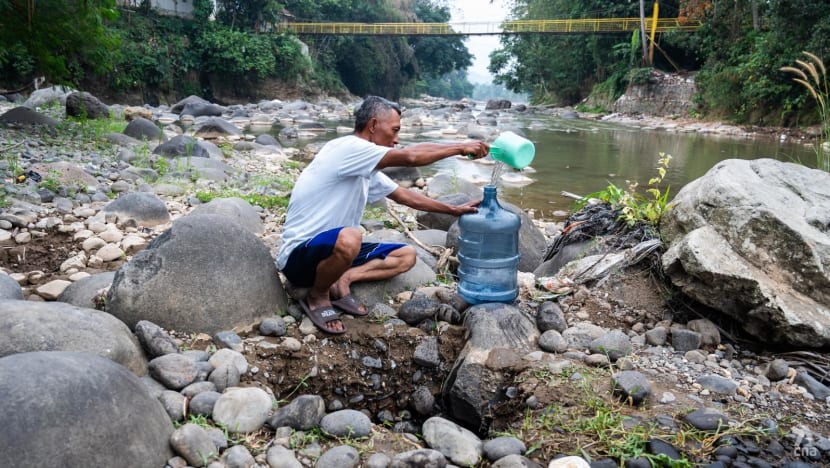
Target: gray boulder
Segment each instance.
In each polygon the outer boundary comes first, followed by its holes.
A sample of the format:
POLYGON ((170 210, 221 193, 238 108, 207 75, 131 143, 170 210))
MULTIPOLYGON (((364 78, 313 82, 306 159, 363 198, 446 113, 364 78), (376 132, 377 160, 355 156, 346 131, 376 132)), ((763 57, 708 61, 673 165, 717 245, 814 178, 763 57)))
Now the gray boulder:
POLYGON ((352 283, 352 292, 355 297, 367 306, 379 303, 383 303, 387 297, 393 297, 401 292, 414 290, 419 287, 436 281, 436 273, 425 263, 421 259, 417 259, 413 268, 406 272, 387 280, 356 283, 352 283))
POLYGON ((287 307, 287 299, 270 252, 260 239, 240 225, 221 215, 205 214, 185 217, 178 220, 164 233, 155 239, 117 272, 107 297, 107 310, 132 327, 140 320, 148 320, 168 330, 214 333, 243 325, 250 325, 287 307))
MULTIPOLYGON (((427 212, 423 212, 419 211, 416 218, 418 223, 426 228, 444 231, 448 231, 458 217, 450 214, 427 212)), ((472 201, 474 197, 465 193, 454 193, 452 194, 444 195, 437 197, 437 200, 450 205, 460 205, 472 201)), ((479 193, 478 198, 481 198, 479 193)))
POLYGON ((147 370, 147 363, 137 339, 123 323, 108 313, 79 307, 59 302, 40 302, 7 300, 0 302, 0 331, 3 337, 0 341, 0 356, 36 351, 78 351, 97 355, 111 360, 127 368, 138 375, 144 375, 147 370))
POLYGON ((53 178, 59 185, 74 185, 82 187, 91 186, 97 186, 98 182, 96 178, 77 165, 64 161, 57 161, 57 162, 33 164, 30 169, 41 174, 44 177, 48 177, 53 178))
POLYGON ((35 111, 28 107, 22 106, 11 109, 0 116, 0 124, 7 125, 21 126, 34 125, 41 125, 52 128, 56 127, 58 123, 56 120, 35 111))
POLYGON ((33 91, 23 105, 24 106, 32 109, 57 102, 64 106, 67 95, 74 91, 73 89, 68 87, 59 85, 44 88, 33 91))
POLYGON ((497 110, 510 109, 512 105, 511 101, 504 99, 491 99, 486 102, 485 110, 497 110))
POLYGON ((210 104, 210 102, 201 97, 195 95, 191 95, 185 98, 184 98, 176 103, 171 107, 170 112, 176 114, 181 114, 183 110, 187 105, 198 104, 210 104))
POLYGON ((226 109, 219 105, 207 102, 192 102, 185 105, 181 112, 181 115, 190 115, 194 117, 209 116, 220 116, 224 113, 226 109))
POLYGON ((91 309, 97 309, 100 302, 98 299, 112 283, 115 274, 114 270, 91 275, 87 277, 72 283, 58 297, 57 301, 70 304, 79 307, 91 309))
MULTIPOLYGON (((525 212, 515 205, 506 202, 500 201, 500 205, 505 209, 518 215, 521 220, 521 225, 519 231, 519 249, 520 257, 518 265, 518 270, 522 272, 533 272, 540 266, 543 260, 546 248, 546 243, 544 235, 540 229, 536 227, 532 220, 525 212)), ((460 232, 457 221, 449 228, 447 236, 447 247, 451 247, 456 254, 458 250, 458 239, 460 232)))
POLYGON ((8 299, 15 300, 24 300, 24 295, 22 289, 17 281, 10 277, 9 275, 0 273, 0 300, 8 299))
POLYGON ((485 434, 489 421, 490 403, 503 395, 506 387, 513 384, 495 363, 515 360, 520 361, 522 355, 537 349, 536 344, 539 334, 534 322, 530 317, 513 306, 499 303, 488 303, 471 307, 466 313, 465 324, 469 334, 469 339, 460 353, 442 389, 442 396, 447 414, 470 430, 485 434))
POLYGON ((257 211, 246 201, 240 198, 235 197, 231 198, 219 198, 212 200, 208 203, 196 207, 189 215, 215 214, 224 216, 236 222, 255 234, 260 234, 264 232, 264 227, 257 211))
POLYGON ((55 466, 98 467, 134 467, 163 466, 172 455, 168 440, 173 431, 172 423, 159 401, 151 397, 139 379, 127 369, 108 360, 91 354, 75 352, 33 352, 17 354, 0 358, 0 394, 5 402, 0 407, 0 418, 4 423, 0 429, 0 466, 15 467, 55 466))
POLYGON ((153 153, 169 158, 181 157, 202 158, 210 158, 210 153, 207 147, 201 142, 188 135, 177 135, 171 139, 157 146, 153 151, 153 153))
POLYGON ((122 133, 138 141, 159 141, 162 136, 161 129, 152 121, 142 117, 138 117, 131 120, 122 133))
POLYGON ((241 135, 242 133, 240 129, 228 121, 218 117, 211 117, 200 123, 196 127, 194 134, 199 137, 208 139, 231 135, 241 135))
POLYGON ((108 106, 102 102, 95 96, 87 92, 73 92, 66 97, 65 107, 67 116, 88 118, 90 119, 107 118, 111 115, 108 106))
POLYGON ((661 231, 670 246, 662 258, 663 269, 674 284, 690 297, 731 317, 741 323, 746 331, 765 342, 817 348, 830 346, 830 203, 830 173, 769 159, 753 160, 728 160, 718 163, 703 176, 684 187, 673 200, 673 205, 661 222, 661 231))
POLYGON ((170 221, 170 217, 166 206, 163 201, 153 194, 142 192, 130 192, 122 194, 118 199, 111 202, 103 208, 103 212, 113 213, 117 216, 118 222, 121 223, 131 220, 137 225, 142 226, 153 226, 166 223, 170 221))

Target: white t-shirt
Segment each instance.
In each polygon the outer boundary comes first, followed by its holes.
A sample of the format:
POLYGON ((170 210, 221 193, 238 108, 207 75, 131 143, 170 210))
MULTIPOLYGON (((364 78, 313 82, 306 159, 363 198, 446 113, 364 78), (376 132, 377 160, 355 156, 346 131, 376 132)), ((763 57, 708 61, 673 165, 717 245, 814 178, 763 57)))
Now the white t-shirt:
POLYGON ((397 184, 383 173, 375 169, 378 163, 391 148, 377 145, 354 135, 348 135, 327 142, 296 181, 290 199, 282 234, 282 244, 277 258, 278 268, 283 269, 292 250, 321 232, 338 227, 357 227, 361 222, 366 203, 382 199, 398 188, 397 184))

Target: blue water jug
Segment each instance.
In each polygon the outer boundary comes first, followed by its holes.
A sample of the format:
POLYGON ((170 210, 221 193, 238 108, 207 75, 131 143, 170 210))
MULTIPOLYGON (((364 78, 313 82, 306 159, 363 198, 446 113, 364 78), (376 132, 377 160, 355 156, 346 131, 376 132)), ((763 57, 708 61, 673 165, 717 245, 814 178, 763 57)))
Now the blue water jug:
POLYGON ((497 191, 495 186, 489 185, 484 187, 484 196, 477 213, 464 214, 459 219, 459 249, 458 256, 460 264, 458 271, 460 279, 458 293, 470 304, 493 302, 509 303, 514 301, 518 293, 517 277, 519 257, 518 244, 521 221, 519 216, 501 207, 497 199, 497 191))

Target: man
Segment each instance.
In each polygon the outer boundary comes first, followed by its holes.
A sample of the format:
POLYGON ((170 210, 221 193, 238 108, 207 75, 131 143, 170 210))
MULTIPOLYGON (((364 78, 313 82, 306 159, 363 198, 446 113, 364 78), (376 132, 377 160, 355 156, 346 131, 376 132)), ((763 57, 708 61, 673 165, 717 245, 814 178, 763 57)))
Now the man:
POLYGON ((364 243, 359 227, 366 204, 386 197, 398 203, 420 210, 459 215, 476 211, 477 201, 457 206, 449 205, 400 187, 380 170, 387 167, 400 166, 414 167, 427 165, 450 156, 465 155, 478 159, 488 155, 489 146, 479 141, 453 144, 423 143, 397 149, 401 110, 397 104, 375 95, 366 98, 356 111, 354 133, 328 142, 298 178, 292 192, 282 235, 282 243, 277 260, 280 269, 294 286, 310 288, 308 294, 300 303, 308 317, 323 331, 335 334, 346 332, 339 311, 355 315, 366 315, 368 310, 349 293, 352 282, 388 279, 413 267, 416 260, 415 250, 406 244, 364 243))

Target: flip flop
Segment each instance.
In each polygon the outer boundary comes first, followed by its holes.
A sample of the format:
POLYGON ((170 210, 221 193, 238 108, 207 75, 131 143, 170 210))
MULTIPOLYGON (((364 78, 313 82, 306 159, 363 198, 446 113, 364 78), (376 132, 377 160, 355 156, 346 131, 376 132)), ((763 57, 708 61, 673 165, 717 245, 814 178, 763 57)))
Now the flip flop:
POLYGON ((332 305, 336 307, 346 313, 351 315, 358 316, 365 316, 369 314, 368 310, 360 310, 361 304, 357 301, 353 295, 348 294, 338 299, 332 301, 332 305))
POLYGON ((325 306, 312 309, 310 309, 305 299, 301 299, 299 303, 304 312, 309 318, 314 325, 318 327, 322 331, 332 334, 341 334, 345 333, 345 323, 343 330, 336 330, 328 327, 333 321, 340 321, 340 314, 332 307, 325 306))

